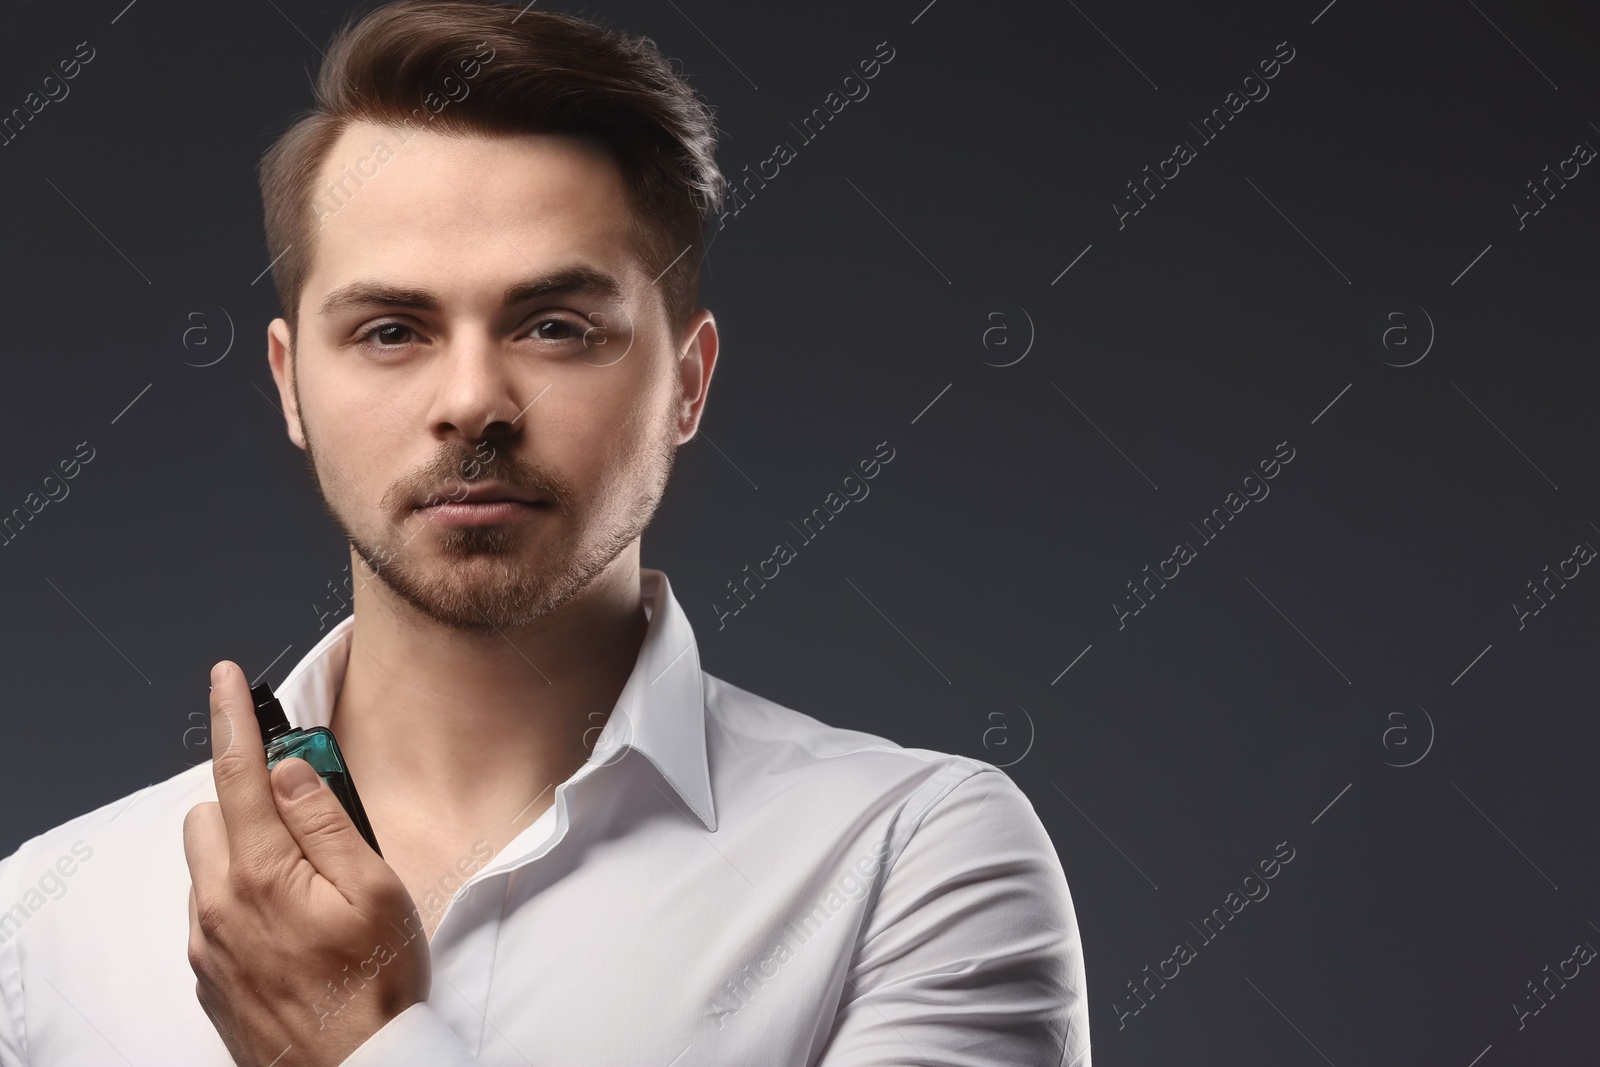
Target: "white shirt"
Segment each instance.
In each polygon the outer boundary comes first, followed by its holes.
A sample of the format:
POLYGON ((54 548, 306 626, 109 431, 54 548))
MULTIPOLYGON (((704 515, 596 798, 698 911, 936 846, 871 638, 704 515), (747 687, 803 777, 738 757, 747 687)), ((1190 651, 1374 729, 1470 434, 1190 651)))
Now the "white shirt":
MULTIPOLYGON (((443 914, 431 943, 432 995, 393 1019, 346 1060, 345 1067, 623 1067, 865 1067, 869 1065, 1088 1067, 1089 1029, 1081 942, 1063 868, 1028 799, 1002 770, 983 763, 826 725, 702 672, 692 628, 660 570, 640 571, 649 627, 634 668, 585 765, 555 789, 552 807, 497 854, 476 847, 418 908, 443 914)), ((230 1067, 232 1060, 197 1000, 187 953, 189 880, 181 834, 186 811, 216 797, 209 761, 33 838, 0 864, 0 1067, 230 1067)), ((327 725, 348 659, 353 615, 328 632, 276 689, 293 726, 327 725)), ((307 1013, 335 1012, 343 1000, 331 992, 307 1013)), ((340 987, 357 996, 363 979, 351 970, 340 987)))

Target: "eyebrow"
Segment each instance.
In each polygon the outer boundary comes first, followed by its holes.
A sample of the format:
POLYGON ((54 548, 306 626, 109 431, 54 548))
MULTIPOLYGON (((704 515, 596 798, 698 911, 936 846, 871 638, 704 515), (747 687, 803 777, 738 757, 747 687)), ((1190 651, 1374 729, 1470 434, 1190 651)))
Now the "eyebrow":
MULTIPOLYGON (((516 282, 507 286, 502 295, 503 306, 510 307, 538 298, 554 295, 584 295, 619 299, 625 294, 621 282, 610 273, 592 267, 574 266, 516 282)), ((319 315, 327 316, 362 307, 389 306, 436 313, 442 308, 438 297, 429 290, 368 281, 358 281, 339 287, 328 294, 318 307, 319 315)))

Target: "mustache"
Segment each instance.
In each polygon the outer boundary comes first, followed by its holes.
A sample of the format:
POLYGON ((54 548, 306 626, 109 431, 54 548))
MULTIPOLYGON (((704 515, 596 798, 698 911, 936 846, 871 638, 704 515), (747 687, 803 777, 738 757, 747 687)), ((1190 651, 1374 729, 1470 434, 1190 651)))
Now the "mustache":
POLYGON ((397 507, 414 508, 457 499, 475 485, 486 483, 501 484, 545 500, 558 509, 567 509, 575 497, 571 484, 557 473, 539 465, 521 463, 503 446, 481 444, 475 448, 449 447, 423 469, 400 480, 385 495, 385 503, 392 510, 397 507))

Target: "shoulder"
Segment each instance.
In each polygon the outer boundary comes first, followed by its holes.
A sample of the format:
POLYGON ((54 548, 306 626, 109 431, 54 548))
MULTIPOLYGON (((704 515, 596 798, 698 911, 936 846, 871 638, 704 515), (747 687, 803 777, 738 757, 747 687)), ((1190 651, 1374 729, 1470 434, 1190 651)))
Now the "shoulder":
POLYGON ((928 814, 961 787, 958 820, 965 811, 1021 820, 1048 846, 1048 841, 1027 797, 1002 770, 982 760, 925 748, 907 747, 872 733, 834 726, 706 673, 704 677, 708 749, 714 781, 726 792, 758 790, 821 805, 822 810, 894 808, 895 835, 905 839, 928 814))
POLYGON ((182 838, 182 820, 193 805, 216 798, 209 760, 74 818, 28 840, 0 864, 0 947, 17 937, 31 940, 46 931, 69 926, 93 916, 95 905, 113 897, 125 901, 146 889, 155 894, 165 890, 164 874, 180 875, 185 867, 182 838))

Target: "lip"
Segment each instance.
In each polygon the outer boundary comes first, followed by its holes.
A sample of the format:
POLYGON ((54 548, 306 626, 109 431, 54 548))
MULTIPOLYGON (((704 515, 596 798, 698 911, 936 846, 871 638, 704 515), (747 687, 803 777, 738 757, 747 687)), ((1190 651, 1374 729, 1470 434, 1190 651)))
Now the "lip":
POLYGON ((463 483, 456 483, 456 493, 435 493, 416 505, 414 510, 432 523, 450 526, 490 525, 523 518, 546 506, 547 502, 518 489, 497 483, 475 484, 462 493, 463 483), (429 505, 428 500, 438 501, 429 505))
POLYGON ((541 499, 518 489, 495 483, 473 485, 464 493, 459 492, 460 484, 454 493, 434 492, 417 503, 415 507, 422 510, 430 510, 429 501, 438 502, 431 507, 498 502, 510 502, 532 505, 544 503, 541 499))
POLYGON ((524 518, 542 510, 546 505, 515 500, 501 499, 486 499, 479 501, 464 500, 460 502, 448 502, 416 509, 427 521, 440 525, 453 526, 488 525, 513 521, 524 518))

